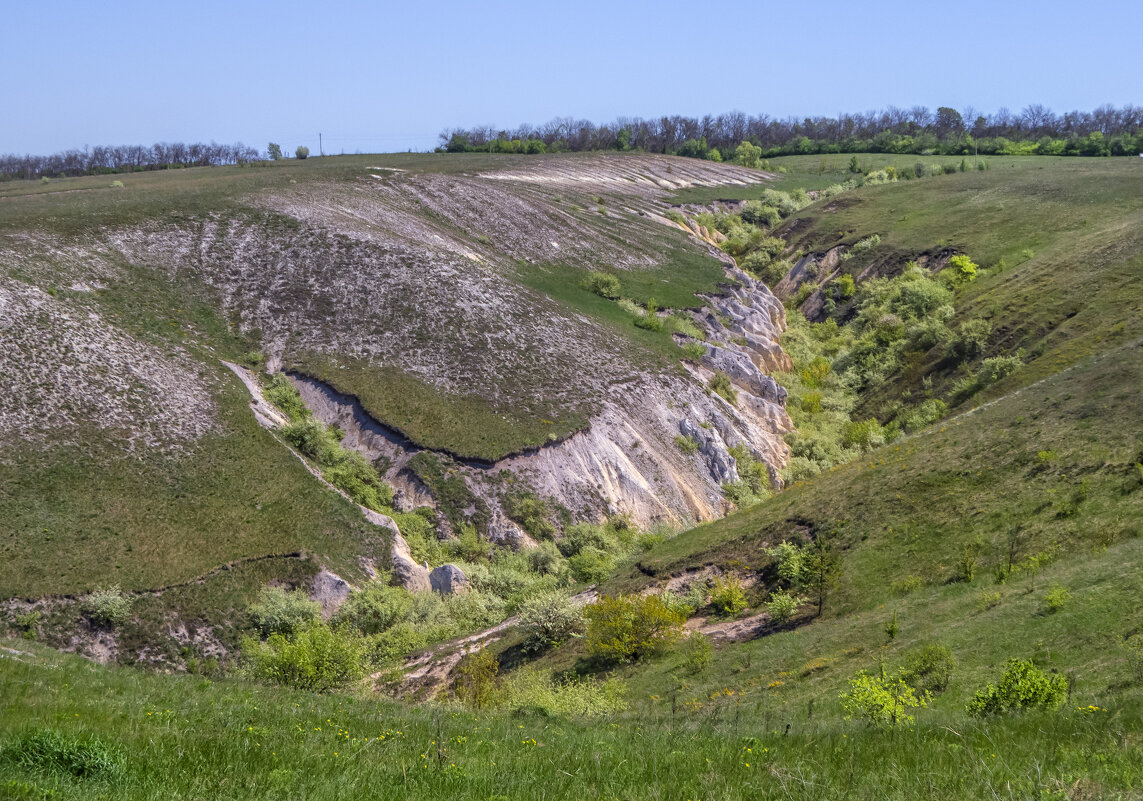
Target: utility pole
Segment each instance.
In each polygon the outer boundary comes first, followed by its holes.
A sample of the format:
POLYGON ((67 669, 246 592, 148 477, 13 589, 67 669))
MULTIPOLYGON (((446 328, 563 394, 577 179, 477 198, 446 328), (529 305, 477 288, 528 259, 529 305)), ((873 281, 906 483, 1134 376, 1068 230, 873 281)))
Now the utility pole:
POLYGON ((322 135, 319 131, 319 156, 324 156, 323 148, 322 147, 322 135))

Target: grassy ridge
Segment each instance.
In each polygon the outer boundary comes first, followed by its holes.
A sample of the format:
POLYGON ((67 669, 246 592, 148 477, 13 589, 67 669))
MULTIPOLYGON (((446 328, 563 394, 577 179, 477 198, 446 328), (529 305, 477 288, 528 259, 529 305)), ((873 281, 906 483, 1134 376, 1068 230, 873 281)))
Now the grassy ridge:
POLYGON ((1143 481, 1134 465, 1143 458, 1143 405, 1134 389, 1143 384, 1143 348, 1135 343, 1046 379, 1043 383, 967 415, 955 417, 789 489, 757 507, 703 526, 653 548, 629 573, 613 578, 613 590, 645 584, 647 574, 664 576, 701 563, 764 565, 763 546, 805 530, 839 532, 846 548, 847 572, 834 610, 841 614, 888 600, 890 582, 916 574, 931 584, 948 580, 966 543, 983 538, 991 558, 1000 559, 1010 533, 1018 531, 1022 558, 1057 544, 1065 550, 1095 547, 1143 535, 1143 481))
POLYGON ((288 369, 324 382, 343 394, 355 396, 372 417, 396 430, 419 446, 448 453, 459 458, 492 462, 513 453, 559 441, 587 426, 591 406, 580 409, 497 409, 482 397, 447 395, 412 375, 347 358, 333 358, 317 354, 305 354, 288 361, 288 369))
POLYGON ((187 676, 163 676, 101 667, 13 640, 0 661, 0 756, 8 796, 34 799, 51 790, 59 798, 174 799, 211 797, 254 798, 536 798, 725 799, 850 797, 874 799, 1064 796, 1076 787, 1094 796, 1137 789, 1143 781, 1140 707, 1135 703, 1096 713, 1031 714, 980 725, 939 714, 910 732, 877 732, 857 724, 818 720, 784 729, 786 718, 780 703, 772 715, 727 711, 717 718, 688 712, 655 720, 625 717, 595 724, 532 716, 479 716, 457 710, 410 709, 374 699, 323 697, 187 676), (63 771, 12 764, 28 751, 21 743, 29 733, 51 727, 70 737, 96 737, 121 767, 79 779, 63 771))

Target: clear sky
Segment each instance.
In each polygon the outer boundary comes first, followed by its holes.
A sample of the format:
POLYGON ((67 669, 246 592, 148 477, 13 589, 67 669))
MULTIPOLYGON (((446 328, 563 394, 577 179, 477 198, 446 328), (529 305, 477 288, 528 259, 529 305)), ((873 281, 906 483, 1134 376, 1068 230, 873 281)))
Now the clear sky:
POLYGON ((784 117, 860 111, 890 106, 971 106, 983 113, 1041 103, 1056 111, 1143 103, 1143 0, 930 3, 869 0, 802 2, 645 2, 641 0, 540 2, 486 0, 402 2, 200 0, 183 4, 135 0, 8 0, 0 17, 0 153, 43 153, 95 144, 150 144, 157 141, 240 141, 263 149, 271 139, 289 151, 304 143, 316 152, 320 130, 328 152, 373 152, 431 148, 443 127, 492 124, 501 128, 565 115, 605 122, 618 116, 697 115, 735 110, 784 117))

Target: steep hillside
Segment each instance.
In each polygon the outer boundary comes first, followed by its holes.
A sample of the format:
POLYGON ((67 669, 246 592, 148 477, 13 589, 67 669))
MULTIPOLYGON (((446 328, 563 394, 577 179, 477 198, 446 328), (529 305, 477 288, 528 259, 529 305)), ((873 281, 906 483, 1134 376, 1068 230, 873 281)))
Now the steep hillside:
POLYGON ((676 158, 590 155, 535 158, 465 156, 363 157, 128 175, 115 184, 98 176, 5 186, 0 194, 0 360, 11 383, 2 400, 2 512, 12 523, 4 535, 3 594, 72 593, 115 582, 136 591, 187 580, 231 560, 300 551, 352 578, 364 575, 359 559, 385 564, 389 534, 360 520, 355 509, 313 482, 278 437, 254 424, 242 385, 220 358, 288 371, 325 421, 343 426, 346 445, 363 451, 396 488, 395 510, 443 503, 407 461, 421 451, 459 471, 474 508, 439 516, 440 535, 469 520, 488 539, 520 543, 529 535, 499 509, 507 478, 569 521, 627 513, 637 525, 710 519, 728 509, 721 485, 738 479, 728 448, 743 445, 774 472, 785 462, 783 390, 766 375, 784 322, 784 310, 765 287, 736 271, 725 257, 662 216, 667 192, 690 186, 761 183, 766 172, 676 158), (709 392, 705 383, 721 368, 740 389, 736 406, 709 392), (708 442, 697 455, 678 450, 680 427, 702 425, 708 442), (616 282, 607 298, 587 287, 596 273, 616 282), (698 336, 713 342, 688 357, 678 346, 698 336), (712 309, 732 326, 706 331, 712 309))

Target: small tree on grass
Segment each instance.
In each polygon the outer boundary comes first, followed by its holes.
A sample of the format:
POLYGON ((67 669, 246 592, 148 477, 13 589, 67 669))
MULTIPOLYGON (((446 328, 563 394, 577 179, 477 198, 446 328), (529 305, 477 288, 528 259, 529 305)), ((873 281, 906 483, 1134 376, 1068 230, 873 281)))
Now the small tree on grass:
POLYGON ((271 159, 276 161, 283 159, 283 153, 280 144, 271 141, 268 146, 268 154, 271 159))
POLYGON ((920 692, 938 694, 946 690, 957 663, 950 649, 946 646, 939 644, 930 644, 912 650, 907 654, 899 675, 907 683, 920 692))
POLYGON ((968 713, 981 717, 1005 712, 1039 708, 1044 709, 1057 709, 1066 701, 1068 693, 1068 681, 1061 673, 1047 674, 1037 669, 1030 660, 1011 659, 1007 663, 999 684, 989 684, 977 692, 967 706, 968 713))
POLYGON ((295 154, 297 159, 304 159, 308 158, 310 152, 308 147, 303 145, 296 148, 295 154))
POLYGON ((668 608, 658 595, 630 595, 617 597, 604 596, 584 609, 584 616, 588 622, 586 640, 591 655, 606 662, 631 662, 656 652, 678 637, 684 617, 668 608))
POLYGON ((764 604, 770 617, 775 623, 780 624, 787 622, 792 619, 797 612, 800 599, 783 590, 779 590, 772 593, 770 599, 764 604))
POLYGON ((518 614, 522 627, 526 633, 525 650, 538 651, 557 646, 569 638, 579 636, 584 628, 583 609, 570 599, 558 592, 550 592, 528 598, 520 606, 518 614))
POLYGON ((912 709, 928 707, 928 696, 925 692, 918 696, 913 687, 897 676, 873 675, 863 672, 849 682, 849 690, 839 696, 846 719, 863 719, 879 727, 890 728, 898 726, 910 727, 915 721, 915 717, 908 712, 912 709))
POLYGON ((836 546, 834 535, 822 533, 802 552, 802 584, 809 592, 817 607, 817 614, 821 616, 828 598, 839 585, 843 570, 841 556, 836 546))
POLYGON ((682 645, 682 651, 687 668, 691 674, 699 674, 706 670, 713 655, 713 647, 708 637, 694 630, 684 641, 682 645))
POLYGON ((715 612, 722 615, 733 615, 747 608, 747 599, 740 581, 734 575, 728 575, 725 579, 721 578, 715 580, 711 595, 711 605, 715 612))

